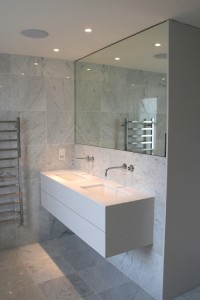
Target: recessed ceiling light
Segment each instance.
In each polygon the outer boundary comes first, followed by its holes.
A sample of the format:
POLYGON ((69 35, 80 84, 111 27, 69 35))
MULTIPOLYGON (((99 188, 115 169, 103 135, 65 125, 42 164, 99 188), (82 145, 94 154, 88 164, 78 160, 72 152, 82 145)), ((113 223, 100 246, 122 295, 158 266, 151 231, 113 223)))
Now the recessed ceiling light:
POLYGON ((156 47, 160 47, 161 45, 162 44, 158 42, 153 45, 156 47))
POLYGON ((37 29, 27 29, 22 31, 21 30, 21 34, 26 37, 33 38, 44 38, 48 36, 49 34, 49 33, 43 30, 37 29))
POLYGON ((87 33, 91 33, 93 30, 90 28, 86 28, 84 31, 87 33))
POLYGON ((161 79, 164 81, 167 79, 164 77, 161 79))
POLYGON ((91 71, 91 69, 89 68, 85 69, 88 71, 91 71))
POLYGON ((121 59, 119 57, 115 57, 115 60, 118 61, 121 59))
POLYGON ((38 66, 38 62, 34 62, 34 65, 37 66, 38 66))
POLYGON ((58 52, 61 51, 57 48, 54 48, 53 50, 54 52, 58 52))
POLYGON ((70 79, 70 76, 67 76, 67 79, 70 79))

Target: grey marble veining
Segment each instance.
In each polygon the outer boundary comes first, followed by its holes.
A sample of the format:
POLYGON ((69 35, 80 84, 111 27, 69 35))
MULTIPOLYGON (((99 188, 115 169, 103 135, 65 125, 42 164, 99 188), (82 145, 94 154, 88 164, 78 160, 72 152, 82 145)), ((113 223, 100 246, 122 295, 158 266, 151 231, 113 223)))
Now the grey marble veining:
POLYGON ((74 94, 73 85, 72 85, 70 80, 68 80, 65 78, 47 78, 46 81, 46 106, 48 111, 56 111, 54 110, 60 111, 64 110, 73 111, 74 109, 74 94))
MULTIPOLYGON (((60 236, 62 233, 66 231, 66 227, 49 214, 47 211, 41 208, 40 199, 40 179, 39 172, 50 169, 63 169, 70 168, 73 155, 74 129, 73 86, 73 62, 64 60, 18 55, 14 55, 0 54, 0 96, 0 120, 7 120, 14 119, 19 116, 21 123, 21 148, 22 156, 20 160, 20 175, 21 189, 23 193, 24 209, 24 225, 17 227, 18 223, 5 224, 1 224, 0 229, 0 249, 10 248, 60 236), (66 152, 66 159, 63 161, 59 161, 59 148, 65 148, 66 152), (39 65, 33 65, 36 61, 39 65)), ((8 161, 3 161, 4 166, 8 165, 8 161)), ((7 192, 12 191, 7 189, 7 192)))
POLYGON ((19 75, 21 76, 12 75, 11 78, 11 84, 12 106, 12 110, 15 111, 25 111, 29 110, 34 111, 45 111, 45 83, 44 79, 39 77, 29 76, 19 75))
POLYGON ((9 74, 10 72, 10 55, 8 54, 0 53, 0 73, 9 74))
POLYGON ((10 75, 0 74, 0 111, 10 111, 11 109, 11 93, 10 80, 10 75))
POLYGON ((63 111, 48 111, 47 114, 47 143, 50 144, 62 144, 73 143, 74 141, 74 117, 73 112, 63 111))

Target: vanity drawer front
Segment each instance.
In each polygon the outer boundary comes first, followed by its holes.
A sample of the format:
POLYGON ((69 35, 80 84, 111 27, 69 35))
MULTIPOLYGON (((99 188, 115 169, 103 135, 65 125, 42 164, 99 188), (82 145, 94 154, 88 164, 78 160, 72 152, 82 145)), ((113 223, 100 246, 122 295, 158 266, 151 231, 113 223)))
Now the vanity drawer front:
POLYGON ((84 241, 94 249, 100 254, 105 257, 105 233, 101 230, 83 218, 72 210, 56 199, 52 197, 43 191, 41 193, 41 203, 43 207, 47 210, 54 216, 71 230, 84 241))
POLYGON ((100 205, 97 203, 71 189, 63 184, 52 179, 42 174, 41 175, 41 189, 45 192, 61 202, 61 203, 69 208, 75 212, 83 218, 84 218, 93 224, 101 230, 105 232, 105 207, 100 205))

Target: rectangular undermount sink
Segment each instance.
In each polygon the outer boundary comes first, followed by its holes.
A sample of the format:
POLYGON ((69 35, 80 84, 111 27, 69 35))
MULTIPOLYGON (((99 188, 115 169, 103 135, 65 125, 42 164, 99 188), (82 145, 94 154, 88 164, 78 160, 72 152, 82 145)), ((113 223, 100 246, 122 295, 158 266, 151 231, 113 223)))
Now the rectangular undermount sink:
POLYGON ((65 173, 57 174, 56 176, 65 180, 70 181, 77 181, 83 180, 87 179, 83 176, 85 175, 75 174, 77 173, 72 173, 68 172, 70 173, 65 173))
POLYGON ((112 256, 121 253, 146 246, 151 245, 153 241, 154 198, 132 188, 121 186, 119 184, 77 171, 57 171, 41 172, 41 200, 42 206, 48 210, 53 215, 93 248, 104 257, 112 256))
POLYGON ((81 186, 81 188, 87 190, 88 192, 93 194, 99 197, 107 198, 111 199, 112 198, 116 199, 114 198, 126 197, 132 195, 127 191, 123 190, 122 187, 114 187, 104 184, 93 184, 95 185, 91 185, 81 186))

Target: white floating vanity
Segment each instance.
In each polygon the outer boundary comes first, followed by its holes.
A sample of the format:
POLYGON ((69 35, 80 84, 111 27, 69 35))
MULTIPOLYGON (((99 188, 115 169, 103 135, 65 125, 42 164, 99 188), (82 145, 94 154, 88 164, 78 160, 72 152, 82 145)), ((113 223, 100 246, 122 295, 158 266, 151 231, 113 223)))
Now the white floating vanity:
POLYGON ((47 210, 99 253, 104 257, 108 257, 137 248, 153 244, 153 226, 154 204, 154 199, 148 195, 110 181, 101 179, 97 177, 78 171, 66 170, 60 171, 50 171, 41 173, 41 202, 43 207, 47 210))

